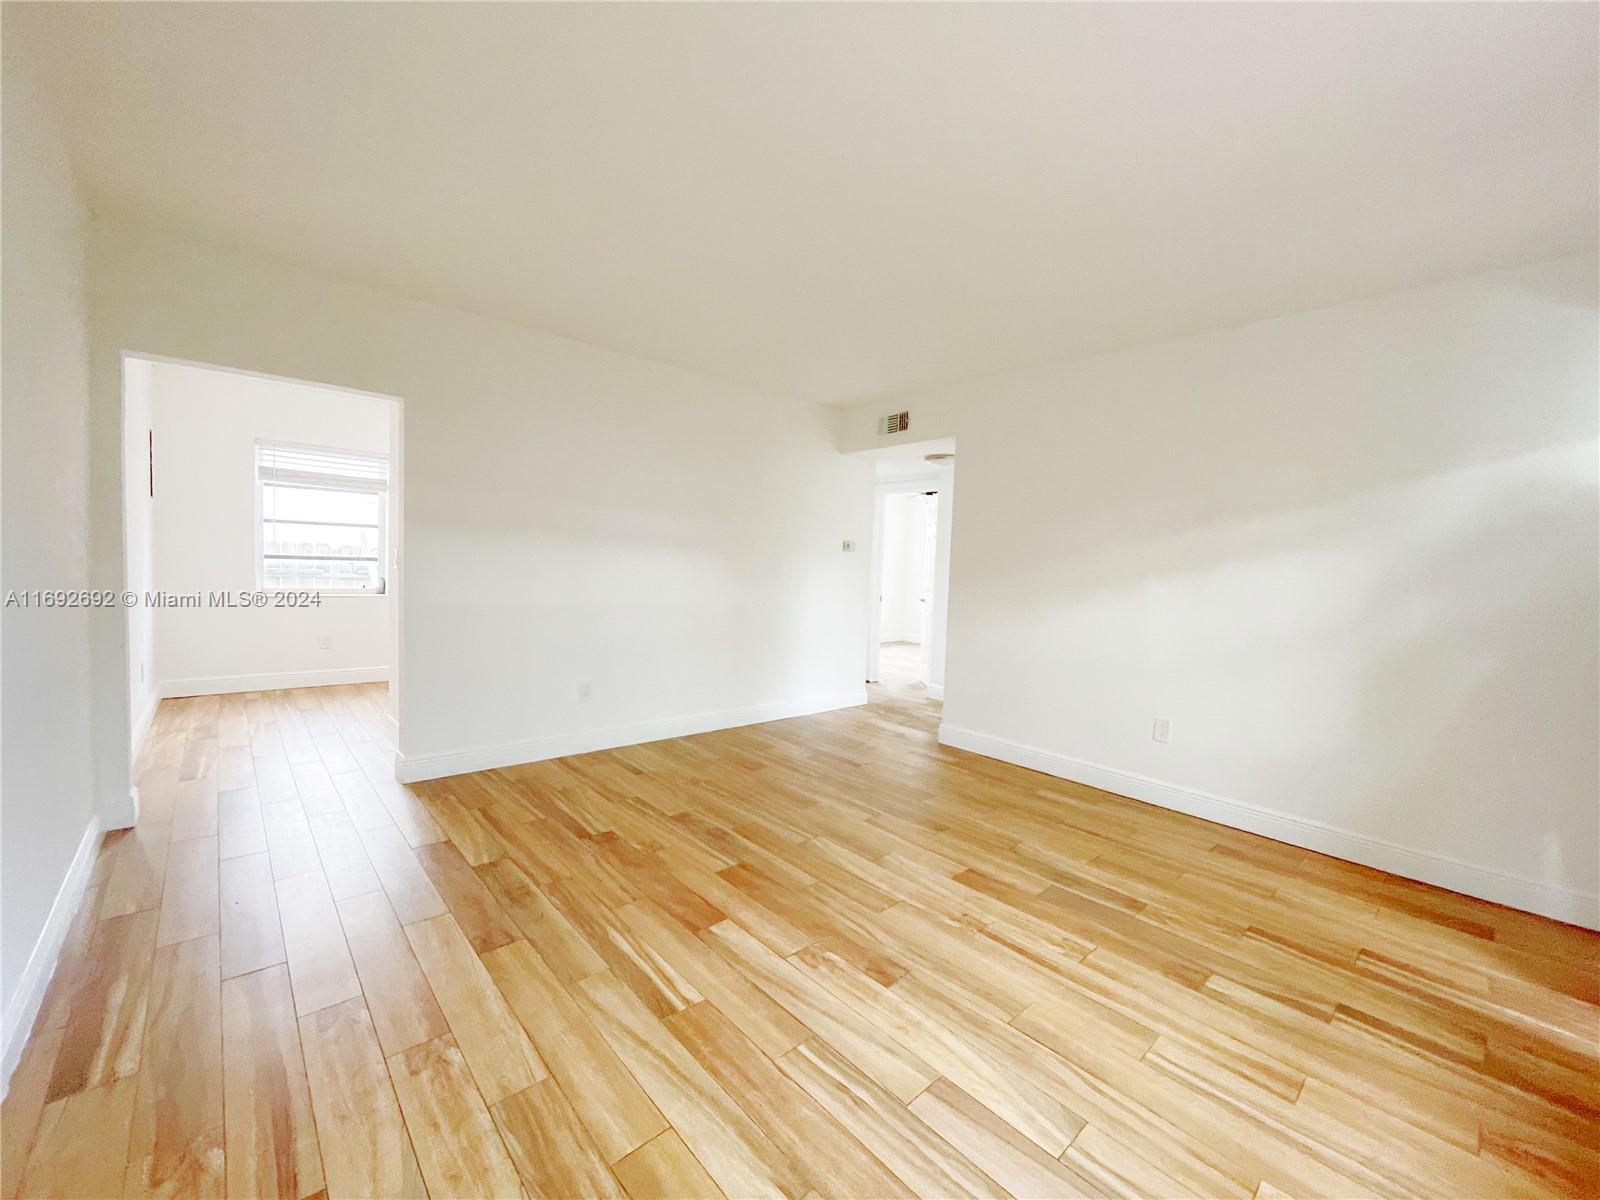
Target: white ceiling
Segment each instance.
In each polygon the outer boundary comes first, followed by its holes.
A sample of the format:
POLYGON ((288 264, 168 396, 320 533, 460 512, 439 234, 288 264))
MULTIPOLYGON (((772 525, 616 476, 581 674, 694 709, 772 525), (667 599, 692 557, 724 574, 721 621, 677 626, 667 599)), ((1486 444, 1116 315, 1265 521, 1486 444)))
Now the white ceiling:
POLYGON ((6 35, 39 36, 90 204, 103 210, 806 399, 838 403, 1338 301, 1490 266, 1594 247, 1597 221, 1597 5, 990 5, 218 4, 5 5, 6 35))

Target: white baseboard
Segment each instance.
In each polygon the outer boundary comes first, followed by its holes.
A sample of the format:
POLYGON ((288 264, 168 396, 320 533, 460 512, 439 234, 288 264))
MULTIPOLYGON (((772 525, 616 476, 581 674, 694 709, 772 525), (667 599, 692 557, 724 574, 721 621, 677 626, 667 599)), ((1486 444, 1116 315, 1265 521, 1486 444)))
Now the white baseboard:
POLYGON ((142 745, 159 706, 162 696, 160 684, 149 691, 146 704, 135 719, 130 734, 130 744, 132 760, 137 761, 142 745))
POLYGON ((401 782, 413 782, 719 730, 861 705, 867 702, 865 687, 844 692, 735 709, 684 715, 630 725, 591 730, 526 741, 440 753, 396 756, 396 775, 401 782))
POLYGON ((312 671, 190 678, 163 681, 159 686, 159 695, 163 698, 187 697, 387 681, 389 674, 388 667, 362 667, 312 671))
POLYGON ((385 714, 383 723, 385 732, 391 746, 398 747, 399 743, 399 723, 395 715, 391 712, 385 714))
POLYGON ((96 861, 102 830, 101 819, 95 815, 88 824, 29 957, 5 1006, 0 1044, 0 1094, 7 1090, 57 965, 60 953, 96 861))
POLYGON ((945 693, 944 685, 937 685, 930 683, 926 685, 926 691, 929 698, 943 701, 945 693))
POLYGON ((939 741, 947 745, 1308 849, 1472 896, 1591 929, 1600 929, 1600 896, 1510 874, 1269 809, 983 734, 944 723, 939 730, 939 741))
POLYGON ((101 816, 102 832, 133 827, 137 823, 140 801, 139 788, 135 785, 123 796, 103 804, 101 816))

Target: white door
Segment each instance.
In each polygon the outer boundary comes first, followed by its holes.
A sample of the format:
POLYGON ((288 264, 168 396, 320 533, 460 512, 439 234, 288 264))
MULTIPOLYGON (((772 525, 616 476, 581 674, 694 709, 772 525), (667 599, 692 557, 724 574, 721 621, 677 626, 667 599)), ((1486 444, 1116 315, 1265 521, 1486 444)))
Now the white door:
POLYGON ((937 557, 938 523, 938 493, 928 493, 921 496, 924 524, 923 536, 925 540, 920 585, 919 608, 920 632, 919 643, 920 679, 927 684, 930 673, 932 638, 931 633, 934 603, 935 570, 937 557))

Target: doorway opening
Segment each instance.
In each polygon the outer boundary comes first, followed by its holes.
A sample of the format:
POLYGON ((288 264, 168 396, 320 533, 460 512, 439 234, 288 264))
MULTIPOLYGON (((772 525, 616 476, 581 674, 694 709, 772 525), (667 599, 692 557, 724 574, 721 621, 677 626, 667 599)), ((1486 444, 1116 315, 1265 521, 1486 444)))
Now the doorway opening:
POLYGON ((906 689, 921 689, 932 699, 943 699, 949 558, 954 492, 954 442, 945 439, 899 446, 874 454, 876 479, 867 666, 867 680, 906 689))
POLYGON ((208 696, 229 696, 310 687, 364 685, 367 711, 391 745, 398 742, 399 711, 402 405, 394 397, 185 361, 128 354, 123 357, 123 536, 130 770, 162 699, 208 696))
POLYGON ((879 639, 880 673, 902 682, 929 682, 933 590, 937 535, 937 490, 918 492, 899 492, 883 495, 882 549, 879 582, 879 639))

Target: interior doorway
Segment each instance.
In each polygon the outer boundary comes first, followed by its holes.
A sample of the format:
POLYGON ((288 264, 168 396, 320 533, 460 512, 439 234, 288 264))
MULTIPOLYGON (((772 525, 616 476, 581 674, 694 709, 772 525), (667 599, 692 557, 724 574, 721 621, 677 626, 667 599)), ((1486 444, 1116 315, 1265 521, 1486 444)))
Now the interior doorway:
POLYGON ((937 490, 887 493, 881 497, 883 511, 878 595, 880 672, 892 675, 911 676, 925 685, 929 682, 937 531, 937 490))
POLYGON ((950 547, 954 496, 954 442, 944 440, 906 445, 876 453, 874 530, 870 576, 867 680, 923 688, 930 698, 943 699, 950 547))
POLYGON ((319 686, 388 685, 383 734, 396 743, 399 713, 402 405, 393 397, 203 364, 128 354, 123 359, 123 533, 125 605, 130 762, 135 760, 156 708, 164 698, 250 694, 319 686))

